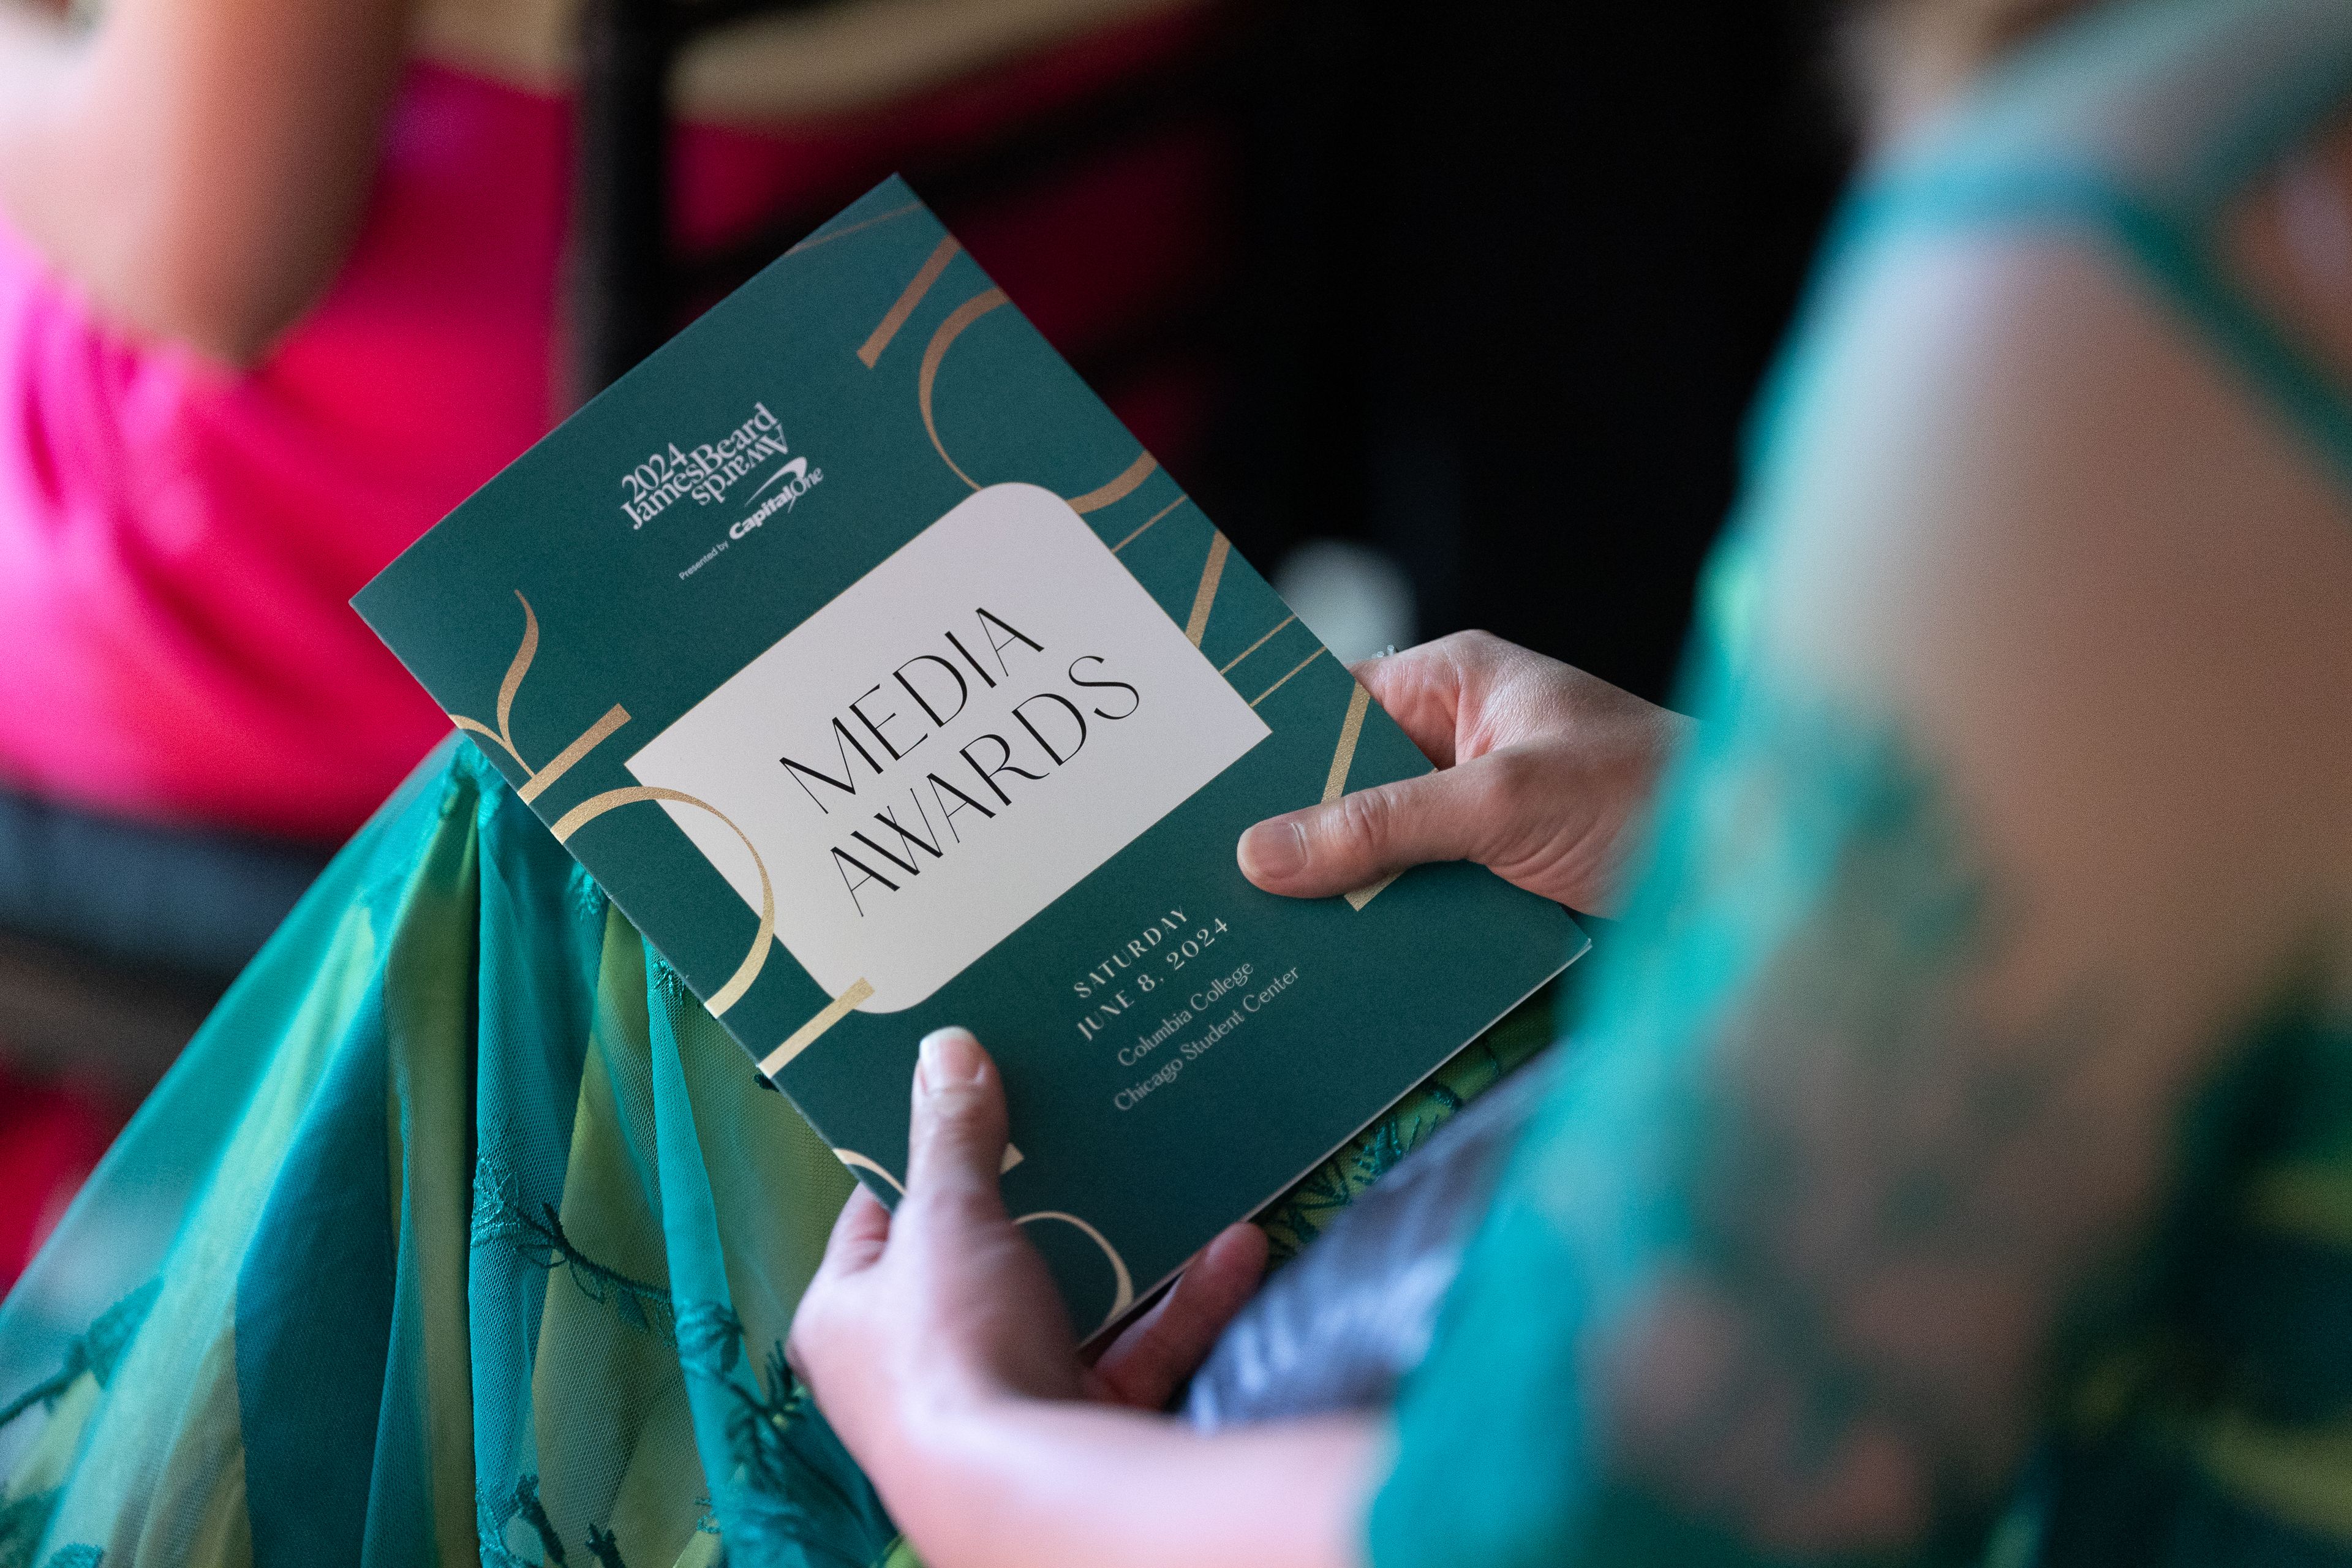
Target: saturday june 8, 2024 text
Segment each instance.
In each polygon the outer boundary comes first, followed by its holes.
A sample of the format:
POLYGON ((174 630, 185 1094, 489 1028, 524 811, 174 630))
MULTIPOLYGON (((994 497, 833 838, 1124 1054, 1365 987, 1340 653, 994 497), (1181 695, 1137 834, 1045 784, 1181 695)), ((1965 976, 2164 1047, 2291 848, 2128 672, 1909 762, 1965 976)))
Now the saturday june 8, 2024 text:
POLYGON ((1223 918, 1191 919, 1182 909, 1171 909, 1131 936, 1071 984, 1072 994, 1087 1005, 1075 1026, 1084 1039, 1112 1048, 1118 1066, 1138 1075, 1114 1092, 1113 1107, 1121 1112, 1134 1109, 1278 1000, 1298 979, 1296 965, 1276 972, 1262 962, 1239 959, 1235 934, 1223 918))

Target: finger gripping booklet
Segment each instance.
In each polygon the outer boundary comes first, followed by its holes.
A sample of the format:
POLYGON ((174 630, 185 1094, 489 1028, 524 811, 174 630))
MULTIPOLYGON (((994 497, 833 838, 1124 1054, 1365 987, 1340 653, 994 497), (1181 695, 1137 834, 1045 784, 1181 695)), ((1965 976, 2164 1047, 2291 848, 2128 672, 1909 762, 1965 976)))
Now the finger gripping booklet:
POLYGON ((899 181, 891 180, 803 242, 510 466, 386 569, 353 601, 362 615, 858 1177, 894 1202, 905 1171, 910 1079, 920 1037, 950 1023, 971 1027, 1000 1063, 1012 1116, 1002 1184, 1009 1210, 1044 1251, 1082 1332, 1116 1321, 1223 1226, 1260 1209, 1576 956, 1585 943, 1561 910, 1468 864, 1429 866, 1339 898, 1297 901, 1257 891, 1236 868, 1235 840, 1257 819, 1427 770, 1430 764, 899 181))

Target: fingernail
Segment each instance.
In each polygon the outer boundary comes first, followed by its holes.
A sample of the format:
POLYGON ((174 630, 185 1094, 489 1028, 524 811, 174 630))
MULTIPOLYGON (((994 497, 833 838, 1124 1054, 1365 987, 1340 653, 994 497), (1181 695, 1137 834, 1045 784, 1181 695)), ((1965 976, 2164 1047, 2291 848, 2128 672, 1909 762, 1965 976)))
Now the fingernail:
POLYGON ((1256 824, 1243 834, 1239 846, 1239 861, 1245 873, 1257 879, 1284 878, 1304 868, 1307 859, 1304 831, 1295 819, 1277 819, 1256 824))
POLYGON ((970 1031, 957 1026, 936 1030, 920 1040, 918 1079, 926 1092, 978 1080, 987 1060, 979 1042, 970 1031))

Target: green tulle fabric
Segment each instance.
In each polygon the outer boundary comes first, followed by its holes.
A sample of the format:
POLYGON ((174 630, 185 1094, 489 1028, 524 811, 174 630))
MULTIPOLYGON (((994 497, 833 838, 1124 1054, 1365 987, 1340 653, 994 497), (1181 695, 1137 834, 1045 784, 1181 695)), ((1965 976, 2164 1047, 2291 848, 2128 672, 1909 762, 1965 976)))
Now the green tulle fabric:
POLYGON ((868 1565, 890 1550, 891 1526, 783 1368, 779 1345, 849 1179, 781 1096, 758 1089, 748 1059, 468 744, 440 752, 350 846, 225 1001, 126 1132, 0 1315, 0 1364, 57 1369, 5 1410, 17 1453, 0 1520, 0 1564, 46 1564, 100 1552, 108 1563, 600 1563, 604 1568, 739 1562, 868 1565))
MULTIPOLYGON (((826 1148, 468 742, 439 751, 346 849, 227 997, 121 1140, 0 1314, 0 1568, 306 1564, 848 1568, 913 1563, 879 1502, 785 1368, 781 1345, 850 1180, 826 1148)), ((1292 1249, 1444 1115, 1549 1037, 1541 1010, 1530 1007, 1462 1057, 1276 1205, 1271 1228, 1292 1249)))

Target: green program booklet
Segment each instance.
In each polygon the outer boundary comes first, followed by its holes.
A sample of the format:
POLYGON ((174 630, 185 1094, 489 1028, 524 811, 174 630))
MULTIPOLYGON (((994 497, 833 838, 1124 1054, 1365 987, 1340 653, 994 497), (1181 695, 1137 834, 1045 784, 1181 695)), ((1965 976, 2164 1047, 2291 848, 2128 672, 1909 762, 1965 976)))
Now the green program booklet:
POLYGON ((920 1037, 949 1023, 971 1026, 1000 1062, 1012 1110, 1004 1197, 1045 1254, 1083 1330, 1117 1321, 1224 1225, 1257 1211, 1580 953, 1586 943, 1561 910, 1470 865, 1432 866, 1346 897, 1298 901, 1259 892, 1236 869, 1235 840, 1253 821, 1430 766, 1395 725, 1078 379, 901 182, 891 180, 813 235, 504 470, 364 588, 355 606, 849 1166, 887 1200, 905 1172, 908 1082, 920 1037))

